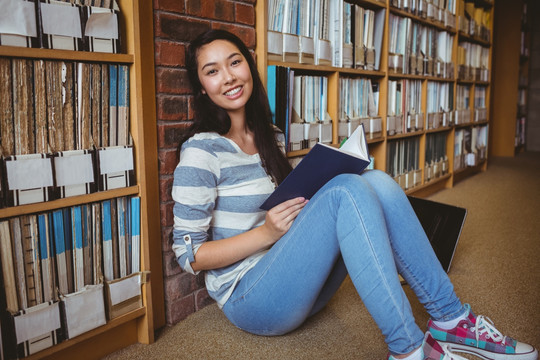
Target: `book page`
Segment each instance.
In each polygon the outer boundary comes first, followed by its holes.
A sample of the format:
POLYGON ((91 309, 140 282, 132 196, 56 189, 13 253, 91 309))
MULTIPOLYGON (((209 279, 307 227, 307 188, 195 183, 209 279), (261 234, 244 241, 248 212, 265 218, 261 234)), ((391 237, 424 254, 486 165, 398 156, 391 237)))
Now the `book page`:
POLYGON ((340 148, 340 150, 350 153, 356 156, 369 161, 369 158, 363 125, 359 125, 356 129, 340 148))

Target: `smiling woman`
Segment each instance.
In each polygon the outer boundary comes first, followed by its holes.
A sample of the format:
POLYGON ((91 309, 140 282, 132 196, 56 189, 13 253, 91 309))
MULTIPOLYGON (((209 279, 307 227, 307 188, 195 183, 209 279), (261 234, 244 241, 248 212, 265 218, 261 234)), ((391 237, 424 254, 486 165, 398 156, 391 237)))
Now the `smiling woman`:
POLYGON ((186 58, 194 96, 195 117, 193 124, 180 142, 180 161, 174 173, 172 193, 174 208, 173 250, 179 264, 184 270, 194 274, 204 270, 207 290, 232 323, 243 330, 260 335, 282 335, 295 329, 324 307, 349 274, 366 307, 383 333, 391 355, 387 359, 429 360, 464 359, 452 353, 450 349, 480 354, 486 359, 503 360, 537 360, 537 351, 532 347, 505 337, 483 316, 476 317, 468 305, 461 303, 446 273, 440 264, 406 195, 392 178, 380 171, 368 171, 360 175, 345 174, 333 178, 310 199, 293 198, 265 211, 259 208, 292 169, 277 143, 279 135, 272 126, 268 100, 249 50, 236 36, 224 31, 212 30, 201 35, 190 44, 186 58), (416 324, 410 305, 399 280, 398 273, 407 281, 431 316, 428 333, 424 334, 416 324))
POLYGON ((233 124, 244 125, 245 111, 245 105, 251 96, 253 87, 253 81, 248 63, 236 46, 228 41, 222 40, 216 40, 198 49, 197 60, 199 65, 198 74, 202 87, 202 93, 207 95, 215 104, 226 110, 233 124))

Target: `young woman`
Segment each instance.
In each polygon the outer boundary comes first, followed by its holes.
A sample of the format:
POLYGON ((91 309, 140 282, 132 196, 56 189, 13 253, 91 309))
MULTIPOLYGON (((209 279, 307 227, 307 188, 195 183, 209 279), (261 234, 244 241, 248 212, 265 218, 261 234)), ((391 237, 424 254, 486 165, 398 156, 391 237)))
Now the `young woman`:
POLYGON ((487 318, 474 315, 467 304, 462 304, 456 295, 405 195, 393 179, 379 171, 367 171, 361 175, 341 175, 328 182, 312 199, 294 198, 265 212, 258 208, 291 169, 278 143, 279 134, 272 127, 269 105, 252 56, 241 40, 226 31, 212 30, 199 36, 189 47, 186 60, 194 95, 195 119, 181 144, 180 162, 175 171, 172 195, 175 201, 174 216, 173 249, 182 268, 191 273, 204 271, 208 291, 231 322, 243 330, 260 335, 281 335, 296 329, 309 317, 323 308, 348 274, 367 308, 382 331, 390 351, 389 359, 462 359, 449 349, 474 353, 486 359, 537 360, 537 351, 532 347, 501 335, 487 318), (398 273, 408 282, 432 317, 425 335, 415 323, 411 308, 400 283, 398 273))

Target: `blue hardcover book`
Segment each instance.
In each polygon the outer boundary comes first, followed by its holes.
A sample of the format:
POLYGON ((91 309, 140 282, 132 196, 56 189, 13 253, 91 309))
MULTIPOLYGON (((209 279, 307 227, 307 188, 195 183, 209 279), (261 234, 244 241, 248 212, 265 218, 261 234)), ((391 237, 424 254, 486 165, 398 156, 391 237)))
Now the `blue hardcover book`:
POLYGON ((131 197, 131 226, 132 248, 132 274, 140 271, 140 197, 131 197))
POLYGON ((103 256, 104 272, 104 276, 106 281, 110 281, 114 279, 113 255, 112 236, 111 213, 111 202, 108 200, 102 202, 102 237, 103 241, 102 246, 103 256))
POLYGON ((124 198, 118 198, 116 203, 117 205, 117 221, 118 241, 119 259, 120 277, 125 277, 127 274, 127 256, 126 247, 125 214, 125 205, 124 198))
POLYGON ((72 241, 73 247, 72 253, 73 257, 74 285, 74 290, 77 291, 82 290, 85 285, 84 282, 84 266, 83 243, 83 235, 82 212, 80 206, 75 206, 71 208, 72 241))
POLYGON ((271 114, 272 114, 272 124, 276 124, 276 65, 272 65, 267 67, 267 94, 269 102, 271 114))
POLYGON ((118 114, 117 145, 126 146, 130 144, 129 127, 129 67, 126 65, 118 65, 118 100, 117 105, 118 107, 117 116, 118 114))
POLYGON ((126 271, 127 275, 132 274, 132 246, 131 215, 131 201, 129 197, 126 197, 122 199, 125 203, 125 230, 126 252, 126 271))
POLYGON ((64 235, 64 220, 62 210, 57 210, 52 213, 52 221, 53 237, 54 247, 56 259, 56 263, 58 276, 58 287, 61 294, 69 294, 68 279, 68 272, 66 256, 66 251, 64 235))
POLYGON ((360 125, 340 149, 325 144, 317 143, 260 207, 262 210, 268 210, 285 201, 297 197, 302 197, 309 199, 323 186, 335 176, 346 173, 355 174, 361 174, 370 163, 367 144, 365 137, 363 126, 360 125))
POLYGON ((43 300, 46 302, 53 300, 54 296, 54 290, 55 288, 54 283, 53 265, 49 243, 49 226, 50 226, 48 217, 46 213, 38 214, 39 252, 41 269, 43 296, 43 300))

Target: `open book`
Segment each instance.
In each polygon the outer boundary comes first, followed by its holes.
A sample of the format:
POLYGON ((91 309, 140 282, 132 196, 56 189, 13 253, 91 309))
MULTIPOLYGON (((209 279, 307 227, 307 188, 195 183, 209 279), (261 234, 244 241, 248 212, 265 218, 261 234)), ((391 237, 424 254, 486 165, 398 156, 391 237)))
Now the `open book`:
POLYGON ((317 143, 260 207, 262 210, 268 210, 277 205, 287 200, 297 197, 302 197, 309 199, 323 186, 330 180, 336 176, 344 173, 361 174, 370 163, 369 153, 364 130, 363 125, 360 125, 339 149, 322 143, 317 143))

